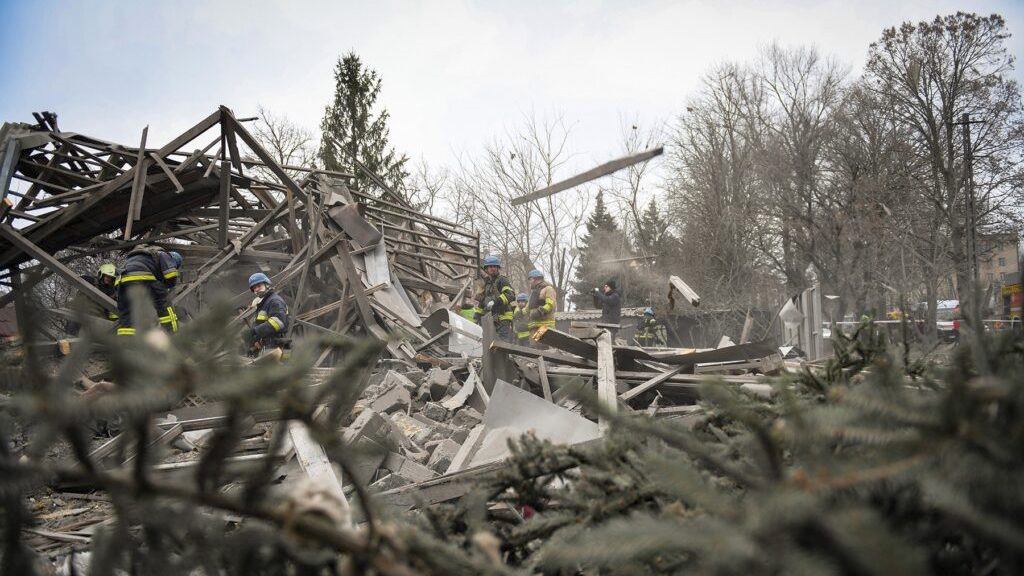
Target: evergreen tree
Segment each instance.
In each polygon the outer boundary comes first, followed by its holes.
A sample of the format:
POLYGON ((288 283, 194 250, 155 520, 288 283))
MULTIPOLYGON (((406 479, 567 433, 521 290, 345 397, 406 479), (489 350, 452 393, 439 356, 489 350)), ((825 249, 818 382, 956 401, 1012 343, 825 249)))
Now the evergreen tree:
POLYGON ((404 168, 408 158, 404 155, 398 155, 393 147, 389 145, 388 110, 376 106, 381 87, 381 80, 377 72, 364 66, 359 56, 352 51, 338 60, 334 72, 336 84, 334 99, 327 107, 321 124, 322 138, 320 154, 324 169, 350 172, 356 175, 355 183, 356 189, 365 189, 373 186, 355 166, 351 159, 356 158, 398 193, 402 193, 405 178, 409 175, 404 168))
POLYGON ((595 207, 586 224, 587 233, 581 240, 580 257, 573 285, 575 293, 572 298, 577 307, 588 308, 592 306, 592 294, 595 287, 599 288, 612 277, 621 285, 624 279, 621 274, 622 266, 606 261, 631 257, 631 251, 626 238, 612 214, 608 211, 601 192, 598 192, 595 207))
POLYGON ((661 216, 654 198, 652 198, 647 208, 641 216, 638 228, 635 232, 633 241, 636 252, 642 256, 660 257, 670 248, 674 239, 668 229, 668 222, 661 216))

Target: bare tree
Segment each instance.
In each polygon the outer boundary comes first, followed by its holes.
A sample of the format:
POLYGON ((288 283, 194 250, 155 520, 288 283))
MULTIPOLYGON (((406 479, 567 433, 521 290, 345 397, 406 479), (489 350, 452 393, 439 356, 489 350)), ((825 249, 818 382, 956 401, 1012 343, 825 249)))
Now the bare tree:
MULTIPOLYGON (((274 113, 261 105, 257 107, 258 119, 252 126, 253 135, 265 150, 272 155, 277 163, 283 166, 292 178, 299 179, 301 172, 290 170, 288 166, 307 168, 315 167, 317 155, 317 142, 311 131, 291 121, 287 116, 274 113)), ((268 180, 273 180, 273 175, 265 168, 258 166, 253 170, 268 180)))
POLYGON ((727 64, 719 66, 705 75, 700 92, 688 102, 687 113, 678 119, 672 137, 669 206, 683 244, 683 261, 689 277, 710 300, 725 304, 748 304, 757 292, 751 291, 758 268, 757 238, 764 230, 771 237, 770 219, 765 216, 763 193, 760 186, 757 162, 763 125, 758 121, 764 96, 761 86, 749 70, 739 66, 727 64))
POLYGON ((510 200, 557 182, 570 157, 568 146, 570 132, 562 115, 546 121, 531 115, 525 117, 521 125, 489 144, 478 158, 460 158, 457 177, 452 182, 450 197, 456 199, 461 209, 468 209, 472 223, 481 233, 481 251, 502 256, 505 262, 506 272, 516 287, 525 287, 525 273, 535 267, 541 268, 564 299, 578 255, 576 242, 587 211, 587 193, 579 188, 515 207, 510 200))
MULTIPOLYGON (((885 30, 879 40, 871 45, 866 69, 869 86, 897 112, 897 121, 910 130, 919 156, 929 164, 920 199, 935 212, 936 234, 949 240, 935 245, 947 247, 959 288, 968 287, 970 265, 968 221, 988 222, 1018 217, 1013 210, 1021 204, 1021 170, 1024 147, 1021 101, 1018 85, 1007 76, 1014 64, 1005 44, 1009 34, 1001 15, 984 17, 960 12, 927 22, 909 23, 885 30), (967 211, 968 202, 961 120, 965 114, 982 123, 972 126, 971 150, 975 159, 973 180, 977 197, 974 218, 967 211)), ((932 265, 928 285, 935 286, 947 271, 932 265)), ((935 291, 928 295, 930 320, 935 318, 935 291)))

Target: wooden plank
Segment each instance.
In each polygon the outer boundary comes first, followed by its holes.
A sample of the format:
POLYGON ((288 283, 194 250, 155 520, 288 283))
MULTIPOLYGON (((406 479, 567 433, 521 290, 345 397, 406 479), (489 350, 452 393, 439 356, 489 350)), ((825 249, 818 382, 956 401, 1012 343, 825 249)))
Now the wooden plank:
POLYGON ((140 219, 141 215, 141 206, 144 193, 147 162, 145 153, 145 149, 148 132, 148 125, 143 130, 134 168, 130 199, 127 213, 123 239, 130 240, 132 236, 132 232, 133 222, 140 219))
POLYGON ((500 350, 510 354, 534 358, 538 358, 542 357, 554 363, 583 368, 591 368, 596 367, 596 363, 590 360, 555 351, 547 350, 542 350, 520 346, 502 341, 496 341, 491 344, 491 349, 500 350))
POLYGON ((0 224, 0 235, 10 242, 17 249, 26 253, 65 279, 92 300, 108 309, 116 309, 117 305, 115 301, 101 291, 93 284, 85 280, 57 259, 31 242, 8 224, 0 224))
POLYGON ((482 423, 472 429, 456 454, 445 473, 447 475, 460 471, 469 463, 472 456, 483 439, 483 434, 485 427, 482 423))
POLYGON ((660 146, 649 150, 607 162, 570 178, 529 194, 513 199, 510 203, 515 206, 553 195, 557 193, 585 183, 600 177, 605 176, 638 163, 649 160, 663 153, 664 148, 660 146))
POLYGON ((336 498, 343 509, 344 518, 342 523, 347 526, 351 526, 351 516, 347 499, 342 489, 340 474, 327 456, 323 448, 310 434, 305 424, 299 421, 291 420, 288 424, 288 431, 295 453, 295 457, 306 476, 336 498))
MULTIPOLYGON (((609 331, 603 331, 597 339, 598 358, 597 377, 597 384, 598 400, 609 412, 617 412, 618 406, 616 388, 615 369, 611 337, 609 331)), ((599 419, 599 429, 603 435, 607 435, 610 425, 606 417, 602 415, 599 419)))
POLYGON ((677 276, 671 275, 669 278, 669 284, 670 284, 668 296, 670 309, 674 307, 674 291, 678 291, 688 302, 695 307, 699 306, 700 302, 700 298, 698 294, 677 276))
POLYGON ((221 248, 226 247, 229 239, 228 230, 228 225, 230 217, 230 163, 223 159, 220 163, 219 185, 218 244, 221 248))
POLYGON ((552 401, 552 393, 550 385, 546 365, 545 358, 541 357, 537 359, 537 366, 539 378, 542 388, 543 395, 546 400, 552 401))
POLYGON ((167 165, 162 158, 155 154, 150 154, 150 156, 154 162, 158 165, 171 182, 175 188, 177 193, 180 193, 184 192, 184 188, 174 173, 167 165))
POLYGON ((678 366, 673 369, 669 370, 657 375, 638 386, 622 394, 619 398, 623 401, 628 401, 637 396, 662 384, 686 368, 686 366, 678 366))

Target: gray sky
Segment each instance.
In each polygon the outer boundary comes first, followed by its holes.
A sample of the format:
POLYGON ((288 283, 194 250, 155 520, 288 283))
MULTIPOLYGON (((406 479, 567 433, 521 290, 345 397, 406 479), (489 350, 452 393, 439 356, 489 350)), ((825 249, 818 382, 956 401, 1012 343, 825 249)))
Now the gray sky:
POLYGON ((31 111, 56 110, 63 128, 125 143, 136 143, 143 125, 150 125, 149 142, 160 145, 223 103, 242 116, 253 115, 258 103, 307 127, 316 128, 333 88, 332 68, 338 56, 352 48, 383 77, 382 103, 390 110, 392 141, 400 151, 435 164, 450 163, 458 152, 470 155, 530 112, 543 116, 562 113, 573 129, 573 147, 583 165, 617 154, 622 117, 648 124, 675 116, 708 67, 725 60, 749 60, 764 43, 811 44, 860 70, 869 43, 878 38, 883 28, 958 10, 1003 14, 1015 35, 1008 46, 1014 55, 1024 54, 1024 2, 875 1, 638 1, 396 2, 267 2, 252 0, 214 2, 0 1, 0 48, 4 69, 0 77, 0 121, 31 121, 31 111))

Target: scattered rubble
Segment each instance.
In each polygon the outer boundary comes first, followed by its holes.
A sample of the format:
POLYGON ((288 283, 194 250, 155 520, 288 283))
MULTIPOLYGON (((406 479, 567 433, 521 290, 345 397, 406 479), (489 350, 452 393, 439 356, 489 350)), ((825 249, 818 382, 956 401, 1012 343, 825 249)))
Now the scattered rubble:
MULTIPOLYGON (((490 314, 478 326, 450 310, 477 276, 480 237, 447 221, 419 213, 367 171, 381 195, 350 189, 350 174, 278 166, 227 108, 221 108, 160 149, 117 145, 58 129, 54 115, 38 115, 38 125, 5 126, 3 145, 18 150, 3 170, 32 185, 17 202, 0 208, 0 263, 23 291, 55 273, 99 303, 107 299, 66 266, 80 256, 116 252, 145 242, 168 246, 187 255, 183 279, 172 303, 197 314, 228 287, 232 304, 243 307, 249 297, 243 279, 253 268, 267 271, 276 287, 289 295, 294 322, 291 338, 320 333, 376 338, 386 345, 386 355, 364 379, 364 393, 337 433, 354 458, 353 478, 346 478, 300 421, 289 421, 284 441, 271 452, 277 412, 252 417, 226 466, 240 470, 272 461, 282 494, 316 494, 295 504, 346 524, 359 522, 364 512, 349 502, 354 481, 369 487, 379 505, 402 511, 460 498, 475 479, 500 468, 508 453, 508 441, 527 433, 559 444, 583 444, 601 438, 607 428, 580 403, 579 391, 594 390, 607 410, 645 413, 656 418, 698 419, 697 386, 711 380, 769 395, 763 376, 786 367, 774 341, 734 343, 726 336, 718 350, 650 349, 614 343, 603 326, 581 325, 570 332, 541 328, 528 348, 496 340, 490 314), (190 143, 212 130, 212 142, 189 152, 190 143)), ((150 447, 164 455, 153 463, 152 475, 163 478, 179 477, 194 469, 227 419, 228 406, 199 399, 154 419, 150 447)), ((110 520, 110 503, 90 486, 59 486, 41 502, 45 524, 32 531, 31 546, 53 559, 88 547, 92 530, 110 520)), ((95 446, 89 457, 107 469, 131 466, 134 450, 117 435, 95 446)), ((43 349, 73 349, 77 342, 49 334, 50 340, 28 343, 43 349)), ((674 275, 669 287, 696 307, 701 299, 674 275)), ((334 366, 341 353, 327 346, 315 366, 334 366)), ((316 367, 310 383, 314 388, 329 370, 316 367)), ((59 308, 46 313, 73 317, 74 311, 59 308)), ((16 298, 17 291, 0 296, 5 304, 16 298)), ((102 371, 84 379, 105 382, 102 371)), ((248 308, 234 319, 244 321, 248 308)))

